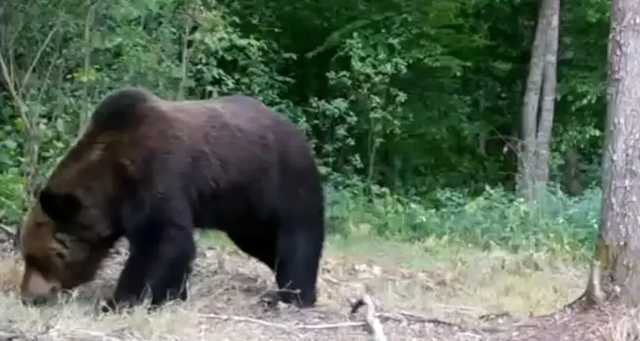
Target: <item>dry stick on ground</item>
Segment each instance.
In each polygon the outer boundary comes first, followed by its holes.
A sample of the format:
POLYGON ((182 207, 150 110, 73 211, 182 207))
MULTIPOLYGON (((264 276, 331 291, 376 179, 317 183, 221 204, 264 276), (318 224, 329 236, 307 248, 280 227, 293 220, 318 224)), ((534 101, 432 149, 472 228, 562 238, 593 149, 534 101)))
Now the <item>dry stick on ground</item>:
POLYGON ((296 335, 302 337, 293 331, 297 330, 316 330, 361 327, 368 326, 372 331, 375 341, 386 341, 388 340, 383 331, 382 324, 379 318, 390 320, 398 320, 445 325, 465 329, 463 326, 453 323, 437 319, 425 317, 415 313, 405 311, 401 311, 395 314, 383 313, 376 313, 374 304, 370 296, 366 295, 351 304, 351 313, 354 314, 363 306, 367 306, 366 321, 358 322, 343 322, 323 324, 304 325, 289 325, 278 323, 265 321, 260 319, 243 316, 220 314, 197 314, 202 318, 251 323, 282 330, 296 335))
POLYGON ((24 337, 24 335, 12 332, 8 332, 0 331, 0 340, 14 340, 14 339, 18 340, 21 338, 26 339, 26 337, 24 337))
POLYGON ((14 238, 16 235, 14 231, 9 227, 3 224, 0 224, 0 231, 1 231, 8 235, 9 237, 14 238))
POLYGON ((254 318, 248 317, 231 315, 217 314, 198 314, 199 317, 205 318, 223 320, 230 320, 240 322, 247 322, 280 329, 290 331, 292 328, 286 325, 277 323, 270 322, 254 318))
POLYGON ((365 326, 368 324, 365 322, 340 322, 338 323, 321 324, 311 325, 302 325, 294 327, 297 329, 312 330, 330 329, 334 329, 352 327, 358 327, 365 326))
POLYGON ((249 317, 232 315, 214 314, 199 314, 199 317, 222 320, 230 320, 240 322, 247 322, 289 331, 296 330, 310 330, 331 329, 351 327, 358 327, 367 325, 367 322, 345 322, 329 324, 303 325, 293 326, 277 323, 270 322, 263 320, 249 317))
POLYGON ((203 318, 216 319, 225 321, 229 320, 239 322, 245 322, 257 324, 264 326, 280 329, 289 333, 293 333, 301 339, 302 336, 292 331, 293 328, 283 324, 275 323, 253 318, 241 316, 228 315, 214 314, 199 314, 197 315, 203 318))
POLYGON ((374 341, 387 341, 387 338, 383 330, 382 324, 378 318, 376 317, 375 306, 370 296, 365 294, 362 298, 355 302, 355 303, 352 307, 351 312, 352 314, 356 312, 361 307, 365 305, 367 306, 366 321, 372 332, 374 337, 374 341))
POLYGON ((435 318, 430 318, 414 313, 406 311, 400 311, 394 314, 384 313, 378 313, 377 315, 378 317, 392 320, 399 320, 440 325, 442 325, 464 329, 462 325, 442 320, 435 318))

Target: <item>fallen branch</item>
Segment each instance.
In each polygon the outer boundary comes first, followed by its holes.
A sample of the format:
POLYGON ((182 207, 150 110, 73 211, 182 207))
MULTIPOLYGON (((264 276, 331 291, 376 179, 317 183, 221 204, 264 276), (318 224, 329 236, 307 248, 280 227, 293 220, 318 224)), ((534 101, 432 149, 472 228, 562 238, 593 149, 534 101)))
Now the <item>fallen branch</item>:
POLYGON ((380 319, 385 320, 390 320, 407 323, 408 322, 421 323, 438 325, 442 325, 452 327, 457 327, 463 329, 465 328, 460 325, 450 322, 442 320, 435 318, 428 318, 423 316, 408 312, 400 312, 396 313, 380 313, 376 314, 380 319))
POLYGON ((12 332, 8 332, 0 331, 0 340, 15 340, 19 339, 24 336, 23 335, 16 333, 12 332))
POLYGON ((419 314, 414 313, 406 311, 400 311, 399 314, 408 319, 411 320, 418 322, 434 324, 440 325, 444 325, 452 327, 458 327, 463 328, 461 325, 454 323, 442 320, 435 318, 428 318, 419 314))
POLYGON ((1 231, 8 235, 9 237, 14 238, 16 237, 16 234, 14 230, 9 227, 3 224, 0 224, 0 231, 1 231))
MULTIPOLYGON (((246 322, 279 329, 291 333, 293 333, 292 329, 295 329, 295 327, 291 327, 283 324, 270 322, 258 319, 248 317, 231 315, 213 314, 199 314, 197 315, 203 318, 216 319, 226 321, 230 320, 240 322, 246 322)), ((300 337, 302 335, 297 335, 300 337)))
POLYGON ((265 326, 279 328, 277 329, 290 330, 291 328, 283 324, 275 323, 270 322, 258 319, 248 317, 231 315, 213 314, 199 314, 200 317, 207 318, 223 320, 229 320, 241 322, 248 322, 265 326))
MULTIPOLYGON (((109 335, 101 332, 83 329, 75 329, 74 331, 78 334, 85 334, 82 336, 87 337, 92 337, 98 339, 102 341, 121 341, 122 339, 118 337, 109 335)), ((66 332, 68 336, 73 336, 73 334, 69 335, 70 333, 66 332)))
POLYGON ((377 313, 372 298, 365 294, 363 297, 354 302, 350 302, 351 308, 351 314, 355 314, 362 306, 367 306, 366 318, 365 321, 357 321, 307 325, 308 324, 296 325, 289 325, 280 323, 270 322, 263 320, 244 316, 217 314, 198 314, 198 316, 203 318, 250 323, 261 325, 266 327, 275 328, 297 335, 299 337, 303 336, 294 332, 297 330, 317 330, 362 327, 368 327, 373 335, 373 341, 386 341, 388 340, 383 330, 383 326, 380 320, 390 320, 404 322, 410 321, 416 323, 425 323, 448 326, 453 328, 468 329, 461 325, 434 318, 430 318, 416 313, 405 311, 399 311, 395 313, 377 313))
POLYGON ((355 313, 361 307, 367 305, 366 321, 372 332, 375 341, 387 341, 387 338, 383 330, 382 324, 376 316, 375 307, 373 301, 369 295, 364 295, 362 298, 355 302, 352 307, 351 314, 355 313))
POLYGON ((367 322, 344 322, 328 324, 304 325, 291 326, 283 324, 271 322, 259 319, 249 317, 232 315, 214 314, 199 314, 199 317, 223 320, 228 320, 240 322, 245 322, 257 324, 264 326, 276 328, 288 331, 295 330, 310 330, 331 329, 366 326, 367 322))
POLYGON ((353 327, 360 327, 365 326, 368 324, 365 322, 342 322, 340 323, 327 324, 307 325, 302 325, 294 327, 294 328, 299 329, 312 330, 329 329, 333 329, 353 327))

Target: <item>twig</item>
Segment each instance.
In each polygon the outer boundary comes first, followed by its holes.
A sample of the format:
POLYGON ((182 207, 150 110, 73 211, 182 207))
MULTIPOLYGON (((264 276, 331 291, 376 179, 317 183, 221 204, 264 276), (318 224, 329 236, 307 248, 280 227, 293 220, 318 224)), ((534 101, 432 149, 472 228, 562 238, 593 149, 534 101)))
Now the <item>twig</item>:
POLYGON ((23 336, 17 333, 8 332, 0 331, 0 340, 11 340, 21 338, 19 337, 23 336))
POLYGON ((312 330, 329 329, 333 329, 353 327, 360 327, 365 326, 368 324, 365 322, 343 322, 339 323, 328 324, 306 325, 302 325, 294 327, 296 329, 312 330))
POLYGON ((4 57, 0 50, 0 70, 2 73, 3 79, 5 82, 10 94, 14 101, 17 108, 18 113, 24 122, 26 128, 30 133, 31 129, 31 122, 24 112, 25 105, 23 101, 15 87, 15 80, 10 74, 10 72, 4 57))
POLYGON ((176 97, 179 100, 183 99, 187 80, 188 76, 188 70, 189 62, 190 50, 188 46, 190 33, 192 27, 192 23, 189 16, 186 17, 184 28, 182 45, 181 78, 178 87, 178 93, 176 97))
POLYGON ((376 317, 375 307, 371 298, 367 294, 363 298, 368 308, 367 311, 366 320, 373 332, 375 341, 387 341, 387 338, 384 332, 381 321, 376 317))
MULTIPOLYGON (((83 329, 75 329, 74 331, 78 334, 85 334, 85 336, 92 337, 99 339, 102 341, 120 341, 121 339, 117 337, 108 335, 108 334, 96 331, 89 330, 83 329)), ((67 336, 74 336, 78 337, 78 336, 71 334, 67 332, 67 336)))
POLYGON ((14 238, 16 237, 16 233, 9 227, 3 224, 0 224, 0 230, 9 236, 9 237, 14 238))
POLYGON ((450 322, 442 320, 435 318, 429 318, 418 315, 412 313, 402 312, 396 313, 379 313, 375 315, 383 320, 390 320, 402 322, 404 323, 409 322, 430 324, 441 325, 452 327, 458 327, 464 329, 464 327, 460 325, 450 322))
MULTIPOLYGON (((465 330, 473 330, 473 328, 467 328, 458 324, 434 318, 429 318, 419 314, 407 311, 399 311, 395 313, 376 313, 375 306, 371 297, 365 294, 363 297, 354 302, 350 302, 352 314, 356 313, 362 306, 367 306, 366 318, 365 321, 355 321, 324 324, 314 324, 290 325, 266 321, 260 319, 243 316, 216 314, 197 314, 203 318, 252 323, 272 328, 276 328, 301 337, 303 336, 294 332, 297 330, 315 330, 363 327, 368 326, 372 333, 374 341, 387 341, 388 339, 384 333, 381 320, 391 320, 405 322, 409 321, 421 323, 425 323, 448 326, 465 330)), ((501 330, 487 330, 479 329, 485 332, 496 332, 501 330)))
POLYGON ((24 77, 20 86, 17 90, 18 96, 22 97, 25 87, 28 82, 30 77, 42 54, 48 45, 55 32, 58 30, 60 22, 58 21, 53 29, 49 33, 42 45, 40 47, 36 54, 24 77))
MULTIPOLYGON (((223 320, 230 320, 240 322, 245 322, 257 324, 264 326, 269 327, 280 329, 287 332, 292 333, 292 329, 296 329, 283 324, 275 323, 253 318, 241 316, 228 315, 214 314, 199 314, 200 317, 205 318, 223 320)), ((300 337, 302 335, 297 335, 300 337)))
POLYGON ((367 308, 366 319, 367 324, 370 328, 373 334, 373 339, 376 341, 387 341, 387 338, 383 330, 382 324, 378 318, 376 317, 375 306, 370 296, 365 294, 362 298, 355 302, 352 308, 351 312, 354 313, 361 307, 366 304, 367 308))
POLYGON ((462 326, 455 323, 450 322, 442 320, 435 318, 428 318, 424 316, 414 313, 406 311, 400 311, 399 314, 405 318, 420 322, 434 324, 444 325, 454 327, 458 327, 462 328, 462 326))
POLYGON ((331 33, 320 46, 305 54, 305 58, 310 59, 319 54, 327 50, 335 47, 339 45, 351 34, 361 28, 373 23, 384 20, 388 18, 399 14, 391 12, 389 13, 385 13, 365 19, 360 19, 348 24, 341 28, 331 33))
MULTIPOLYGON (((268 327, 275 328, 294 334, 300 338, 303 336, 293 331, 298 330, 319 330, 334 329, 358 327, 363 327, 370 324, 367 322, 343 322, 327 324, 323 324, 307 325, 308 324, 290 326, 283 324, 270 322, 250 317, 229 315, 215 314, 199 314, 198 316, 205 318, 223 320, 227 320, 252 323, 268 327)), ((383 341, 387 339, 379 339, 383 341)))
POLYGON ((248 322, 256 324, 259 324, 264 326, 273 327, 285 330, 290 330, 291 328, 283 324, 275 323, 253 318, 242 316, 229 315, 215 314, 199 314, 199 316, 205 318, 209 318, 223 320, 231 320, 241 322, 248 322))

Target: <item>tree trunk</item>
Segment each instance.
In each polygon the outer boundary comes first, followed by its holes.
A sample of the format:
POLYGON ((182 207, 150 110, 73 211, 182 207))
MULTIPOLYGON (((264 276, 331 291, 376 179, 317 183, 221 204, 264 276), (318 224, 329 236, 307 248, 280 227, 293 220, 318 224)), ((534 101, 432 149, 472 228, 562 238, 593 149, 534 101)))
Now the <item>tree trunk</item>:
POLYGON ((87 11, 85 18, 84 35, 83 67, 84 79, 83 92, 84 108, 79 116, 77 134, 78 138, 82 134, 87 123, 88 123, 90 110, 89 88, 89 70, 91 66, 91 58, 92 48, 91 44, 92 34, 92 29, 95 11, 95 5, 89 0, 86 1, 87 11))
POLYGON ((640 301, 640 218, 640 147, 640 121, 637 110, 640 99, 640 59, 640 0, 614 0, 612 10, 612 23, 609 50, 609 100, 607 112, 607 124, 605 148, 603 158, 603 202, 599 236, 592 266, 592 271, 586 293, 587 297, 597 302, 608 300, 619 299, 628 304, 637 305, 640 301))
POLYGON ((548 30, 546 36, 546 43, 544 63, 542 104, 538 126, 534 165, 535 167, 535 193, 538 194, 539 190, 545 188, 547 184, 549 176, 549 166, 551 135, 553 123, 556 94, 556 83, 557 58, 559 31, 560 0, 549 0, 548 30))
POLYGON ((538 15, 536 31, 532 48, 529 70, 523 104, 522 111, 522 135, 523 143, 520 151, 519 160, 519 176, 518 185, 520 194, 529 200, 533 200, 533 188, 535 164, 535 155, 537 123, 537 117, 541 87, 543 76, 544 56, 546 41, 548 10, 550 6, 550 0, 543 0, 538 15))
POLYGON ((565 190, 569 195, 576 196, 583 192, 582 181, 581 183, 582 178, 580 172, 580 155, 575 147, 571 147, 565 152, 564 165, 564 178, 565 190))
POLYGON ((6 2, 0 2, 0 51, 2 51, 6 46, 6 39, 7 33, 6 33, 8 25, 8 15, 7 10, 8 6, 6 2))
POLYGON ((185 97, 185 90, 188 78, 188 70, 190 54, 189 41, 189 37, 193 26, 191 20, 191 18, 187 16, 185 19, 185 22, 182 40, 182 49, 181 54, 182 58, 181 63, 181 76, 176 97, 176 100, 183 100, 185 97))

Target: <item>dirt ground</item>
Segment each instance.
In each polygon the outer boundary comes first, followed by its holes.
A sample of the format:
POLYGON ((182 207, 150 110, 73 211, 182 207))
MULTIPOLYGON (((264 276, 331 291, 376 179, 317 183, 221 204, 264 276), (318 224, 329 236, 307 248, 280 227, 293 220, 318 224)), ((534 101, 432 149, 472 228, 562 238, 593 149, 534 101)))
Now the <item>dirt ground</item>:
POLYGON ((638 340, 638 315, 614 307, 579 315, 571 313, 533 318, 517 318, 507 314, 491 315, 477 308, 459 304, 448 306, 434 300, 432 307, 419 310, 411 296, 419 295, 420 291, 435 290, 447 280, 437 277, 443 274, 407 270, 400 267, 384 267, 369 263, 352 263, 338 257, 324 257, 319 285, 319 301, 317 307, 301 310, 283 304, 270 308, 260 299, 273 288, 273 277, 268 268, 234 249, 201 246, 190 285, 190 299, 186 302, 175 302, 151 314, 141 307, 125 314, 98 314, 95 309, 98 298, 111 292, 127 254, 126 243, 122 243, 107 262, 95 281, 78 289, 69 301, 52 306, 38 308, 21 306, 17 297, 16 287, 21 273, 20 259, 8 243, 2 243, 0 249, 0 340, 242 340, 376 340, 367 321, 367 305, 352 314, 350 310, 354 301, 367 295, 374 300, 375 316, 381 323, 386 340, 444 340, 451 341, 474 340, 607 340, 615 341, 638 340), (396 291, 389 288, 405 288, 396 291))

